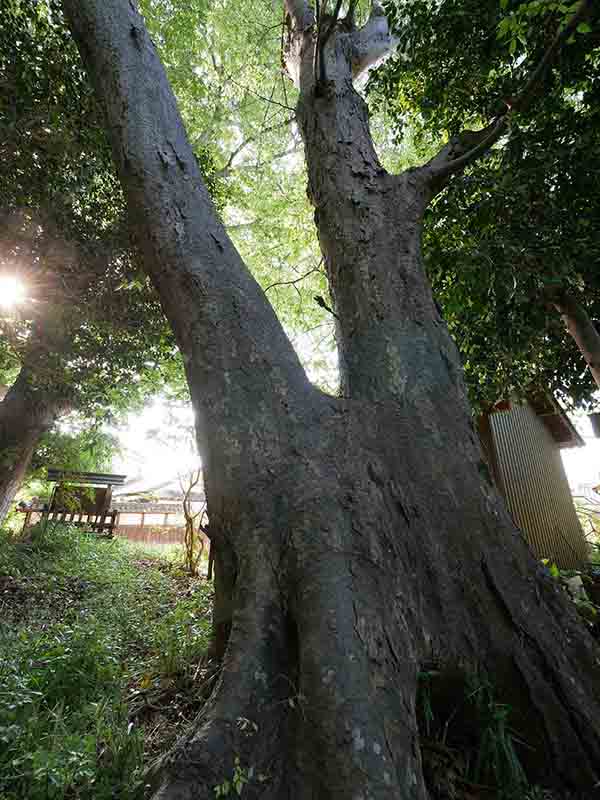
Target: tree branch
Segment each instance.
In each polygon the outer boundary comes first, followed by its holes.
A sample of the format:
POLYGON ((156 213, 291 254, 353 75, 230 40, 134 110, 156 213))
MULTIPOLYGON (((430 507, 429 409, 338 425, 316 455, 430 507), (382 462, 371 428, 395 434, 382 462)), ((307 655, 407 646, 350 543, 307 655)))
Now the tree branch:
POLYGON ((552 42, 537 66, 533 71, 525 85, 517 97, 511 99, 509 107, 517 111, 525 110, 532 103, 532 95, 550 62, 563 43, 575 32, 578 25, 592 10, 593 0, 582 0, 574 14, 563 29, 558 29, 552 42))
POLYGON ((370 16, 364 26, 354 33, 352 37, 353 53, 353 68, 354 78, 358 77, 393 51, 398 41, 391 33, 385 11, 380 3, 374 0, 371 6, 370 16))
POLYGON ((289 409, 284 410, 279 398, 285 394, 292 402, 305 403, 308 381, 297 356, 262 291, 239 256, 220 221, 205 186, 165 72, 141 16, 129 0, 61 0, 65 16, 81 52, 105 116, 119 178, 128 203, 129 216, 146 269, 154 283, 182 353, 196 415, 197 432, 203 459, 221 487, 244 486, 250 479, 255 441, 272 443, 275 450, 284 443, 280 435, 283 425, 289 424, 289 409), (266 398, 259 411, 250 398, 266 398), (273 413, 264 412, 272 397, 273 413))
POLYGON ((458 172, 487 152, 500 138, 509 125, 509 111, 495 118, 486 128, 479 131, 464 131, 452 139, 422 168, 429 171, 438 192, 446 183, 445 179, 458 172))
POLYGON ((326 64, 324 54, 325 47, 337 23, 342 4, 342 0, 337 0, 335 9, 332 17, 326 29, 322 30, 324 26, 323 15, 324 8, 319 16, 318 21, 317 47, 315 52, 318 59, 318 70, 316 70, 315 79, 318 72, 318 79, 322 82, 326 82, 326 64))
POLYGON ((355 14, 358 0, 350 0, 348 11, 346 16, 346 20, 353 26, 355 19, 355 14))
POLYGON ((285 0, 284 4, 286 12, 294 23, 294 27, 299 31, 303 31, 314 23, 315 20, 312 8, 308 0, 285 0))
POLYGON ((295 113, 295 108, 267 97, 257 92, 233 78, 231 74, 228 74, 227 77, 233 84, 264 102, 284 109, 295 113))
POLYGON ((566 330, 571 336, 577 345, 585 360, 592 376, 600 389, 600 336, 584 307, 570 294, 564 289, 558 290, 546 290, 545 297, 547 303, 552 305, 561 315, 566 330))
POLYGON ((582 0, 576 11, 564 28, 558 29, 550 45, 539 62, 532 71, 518 95, 504 101, 507 107, 505 112, 494 119, 488 126, 477 132, 465 131, 452 139, 422 168, 428 172, 432 184, 437 192, 445 186, 448 178, 462 170, 488 151, 501 137, 509 125, 511 112, 525 110, 531 105, 535 91, 550 63, 560 47, 573 33, 583 18, 591 11, 593 0, 582 0))
MULTIPOLYGON (((284 20, 282 42, 282 63, 295 86, 300 87, 300 65, 302 61, 303 44, 309 31, 314 30, 315 16, 312 6, 308 0, 284 0, 284 20)), ((319 2, 316 0, 317 22, 321 11, 319 2)))
POLYGON ((290 124, 294 121, 295 116, 291 116, 270 126, 263 127, 260 131, 244 140, 232 151, 225 165, 214 173, 219 177, 226 177, 230 173, 234 160, 242 151, 255 142, 263 135, 283 128, 290 124))
POLYGON ((320 271, 318 267, 313 267, 308 271, 304 274, 294 279, 274 282, 267 286, 264 290, 265 294, 270 290, 277 287, 282 286, 288 286, 290 285, 295 286, 304 280, 308 277, 316 272, 320 271))
POLYGON ((335 319, 339 320, 339 316, 327 303, 321 295, 315 295, 314 298, 315 302, 322 308, 332 315, 335 319))

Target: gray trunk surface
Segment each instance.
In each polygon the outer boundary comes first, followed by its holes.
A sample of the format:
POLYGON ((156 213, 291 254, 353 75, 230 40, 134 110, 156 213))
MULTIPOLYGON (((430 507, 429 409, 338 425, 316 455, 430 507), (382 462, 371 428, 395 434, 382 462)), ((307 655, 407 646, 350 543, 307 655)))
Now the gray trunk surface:
POLYGON ((30 368, 24 367, 4 399, 0 404, 0 524, 7 515, 22 484, 36 447, 44 434, 49 431, 59 415, 65 411, 68 405, 64 398, 57 396, 50 391, 35 387, 30 368))
POLYGON ((239 764, 249 778, 243 795, 268 800, 424 800, 429 796, 423 774, 415 709, 418 671, 432 659, 492 675, 502 697, 519 709, 514 724, 530 747, 523 753, 535 775, 580 799, 594 797, 600 762, 599 652, 556 584, 534 560, 491 483, 471 421, 456 349, 435 307, 420 259, 421 219, 431 193, 425 169, 391 177, 380 166, 371 143, 365 106, 352 85, 352 54, 361 50, 349 32, 336 32, 327 44, 327 81, 313 83, 314 33, 310 23, 296 31, 293 47, 301 92, 299 118, 305 142, 310 191, 339 325, 344 390, 341 398, 328 397, 310 385, 268 302, 235 251, 211 206, 163 69, 134 5, 126 0, 63 0, 65 12, 107 117, 116 163, 146 264, 183 353, 197 420, 198 440, 204 462, 211 537, 217 552, 216 651, 226 648, 220 680, 192 729, 160 764, 156 800, 208 800, 239 764))

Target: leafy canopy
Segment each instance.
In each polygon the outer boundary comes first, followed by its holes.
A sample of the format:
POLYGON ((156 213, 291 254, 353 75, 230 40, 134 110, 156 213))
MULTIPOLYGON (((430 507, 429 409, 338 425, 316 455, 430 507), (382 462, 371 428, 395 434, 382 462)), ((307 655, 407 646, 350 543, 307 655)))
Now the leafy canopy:
MULTIPOLYGON (((531 102, 521 111, 512 113, 509 132, 487 156, 452 183, 430 208, 425 221, 424 252, 434 291, 462 354, 471 400, 481 408, 513 392, 524 394, 533 386, 550 389, 578 403, 589 400, 595 387, 577 348, 546 301, 546 289, 559 286, 575 294, 592 317, 600 317, 598 274, 599 241, 600 97, 599 11, 596 7, 588 20, 584 20, 543 77, 531 102)), ((394 0, 387 4, 399 36, 399 54, 373 76, 368 90, 372 106, 385 109, 397 139, 409 132, 421 158, 430 156, 440 143, 466 128, 477 129, 507 109, 561 26, 570 18, 579 3, 453 0, 440 4, 394 0)))

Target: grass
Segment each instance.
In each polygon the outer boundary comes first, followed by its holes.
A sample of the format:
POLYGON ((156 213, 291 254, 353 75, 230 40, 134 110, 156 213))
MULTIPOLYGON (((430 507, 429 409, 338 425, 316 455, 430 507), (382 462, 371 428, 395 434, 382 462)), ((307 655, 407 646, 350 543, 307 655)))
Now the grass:
MULTIPOLYGON (((205 658, 210 626, 211 587, 206 580, 186 577, 172 548, 161 556, 121 539, 101 540, 64 525, 23 543, 0 531, 0 800, 144 800, 144 764, 168 748, 196 714, 215 675, 205 658)), ((556 800, 547 791, 528 785, 517 754, 522 744, 510 726, 510 708, 496 700, 491 685, 479 678, 473 683, 461 669, 441 674, 437 668, 420 674, 418 705, 423 761, 432 796, 468 800, 479 796, 499 800, 556 800)))
POLYGON ((175 561, 162 559, 118 540, 102 540, 62 526, 31 542, 18 542, 0 531, 0 800, 54 800, 72 798, 79 800, 136 800, 144 797, 143 762, 167 748, 196 711, 195 690, 202 681, 209 630, 211 587, 204 581, 187 578, 175 561))
POLYGON ((425 778, 433 798, 462 800, 559 800, 551 791, 530 783, 520 759, 526 750, 532 750, 511 725, 512 710, 509 705, 498 701, 493 684, 483 676, 468 672, 458 666, 436 667, 419 673, 419 686, 417 698, 417 713, 425 778))

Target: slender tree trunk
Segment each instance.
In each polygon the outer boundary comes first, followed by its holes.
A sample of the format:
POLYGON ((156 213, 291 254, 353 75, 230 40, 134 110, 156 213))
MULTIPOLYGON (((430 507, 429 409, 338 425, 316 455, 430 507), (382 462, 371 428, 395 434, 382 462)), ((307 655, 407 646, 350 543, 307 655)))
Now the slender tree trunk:
POLYGON ((552 299, 553 304, 562 317, 566 329, 572 337, 580 350, 596 383, 600 389, 600 336, 584 308, 571 296, 563 292, 552 299))
POLYGON ((68 405, 64 397, 59 396, 47 389, 36 388, 30 368, 24 367, 4 399, 0 404, 0 524, 7 515, 26 474, 33 454, 41 438, 52 426, 59 415, 65 412, 68 405))
POLYGON ((490 481, 472 424, 456 350, 432 300, 420 256, 421 217, 432 191, 426 168, 391 177, 379 165, 371 143, 365 106, 352 87, 352 71, 370 61, 366 39, 381 29, 379 16, 358 32, 336 31, 326 44, 326 80, 314 83, 314 24, 302 0, 286 3, 291 19, 290 68, 301 88, 299 115, 306 148, 310 191, 339 323, 344 396, 332 399, 310 386, 274 314, 234 250, 211 207, 162 68, 139 15, 127 0, 62 0, 67 17, 106 112, 115 158, 147 265, 182 349, 198 424, 198 438, 205 465, 210 534, 217 548, 218 624, 229 640, 219 683, 189 733, 160 764, 160 800, 208 800, 237 767, 249 782, 243 792, 267 800, 424 800, 429 796, 423 775, 415 709, 418 670, 432 659, 491 675, 521 716, 514 723, 527 741, 531 769, 549 783, 581 799, 594 797, 600 753, 599 653, 575 613, 544 569, 537 565, 490 481))

